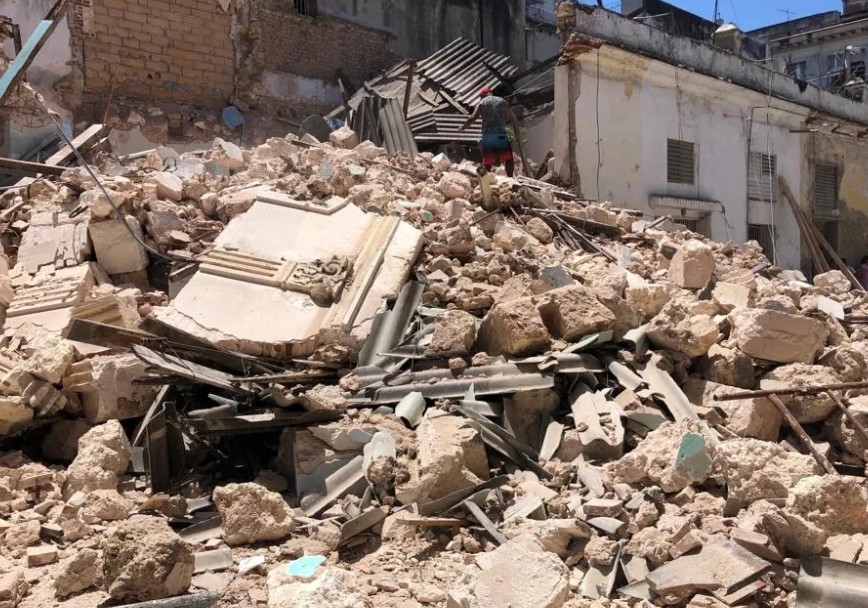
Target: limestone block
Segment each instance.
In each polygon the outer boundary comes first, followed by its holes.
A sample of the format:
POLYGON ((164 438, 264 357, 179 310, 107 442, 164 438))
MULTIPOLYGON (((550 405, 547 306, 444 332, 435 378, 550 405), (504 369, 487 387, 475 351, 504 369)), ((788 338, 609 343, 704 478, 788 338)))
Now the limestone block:
POLYGON ((812 363, 825 344, 829 331, 825 324, 815 319, 767 309, 738 309, 729 316, 732 327, 731 339, 741 351, 757 359, 781 363, 812 363))
MULTIPOLYGON (((143 270, 148 267, 148 257, 142 244, 134 238, 120 220, 107 220, 102 222, 91 223, 88 229, 99 265, 109 274, 119 274, 135 272, 143 270)), ((126 216, 126 222, 135 235, 142 239, 142 231, 138 220, 131 216, 126 216)))
POLYGON ((574 341, 591 334, 614 328, 616 319, 614 314, 600 301, 592 291, 582 285, 573 285, 546 292, 536 299, 543 322, 552 335, 568 341, 574 341))
POLYGON ((690 289, 701 289, 707 284, 716 267, 712 249, 707 245, 697 240, 688 240, 677 250, 670 263, 668 275, 673 282, 683 288, 690 289))
POLYGON ((425 353, 434 356, 460 356, 468 354, 472 348, 476 338, 476 327, 477 321, 474 316, 466 312, 458 310, 450 310, 436 317, 432 342, 425 353))
POLYGON ((483 320, 477 336, 477 347, 493 356, 504 354, 523 356, 537 353, 546 349, 550 345, 551 339, 538 310, 531 298, 525 298, 497 304, 489 312, 483 320))

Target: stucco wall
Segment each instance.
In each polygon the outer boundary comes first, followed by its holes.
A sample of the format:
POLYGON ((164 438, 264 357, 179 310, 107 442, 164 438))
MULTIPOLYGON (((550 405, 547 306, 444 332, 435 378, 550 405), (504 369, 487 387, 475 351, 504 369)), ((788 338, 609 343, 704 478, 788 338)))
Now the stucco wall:
POLYGON ((559 67, 556 76, 555 152, 563 178, 569 178, 569 130, 558 126, 573 119, 576 139, 574 149, 575 174, 583 197, 608 201, 645 212, 649 217, 681 213, 677 208, 652 208, 648 198, 655 195, 719 201, 720 207, 709 215, 711 235, 715 240, 745 242, 749 223, 761 224, 773 221, 777 228, 776 252, 778 264, 791 268, 800 268, 800 239, 797 224, 783 197, 775 205, 753 203, 749 213, 748 196, 748 150, 777 155, 778 174, 785 176, 795 191, 801 190, 803 149, 799 134, 789 132, 800 127, 807 114, 796 107, 765 110, 766 100, 757 94, 718 80, 675 68, 666 64, 606 46, 601 51, 598 79, 596 50, 580 56, 572 65, 559 67), (696 185, 667 184, 667 142, 669 138, 693 142, 696 146, 697 174, 696 185), (573 99, 565 106, 562 101, 572 69, 573 99), (751 113, 752 106, 762 108, 751 113), (599 192, 597 173, 599 160, 599 192))

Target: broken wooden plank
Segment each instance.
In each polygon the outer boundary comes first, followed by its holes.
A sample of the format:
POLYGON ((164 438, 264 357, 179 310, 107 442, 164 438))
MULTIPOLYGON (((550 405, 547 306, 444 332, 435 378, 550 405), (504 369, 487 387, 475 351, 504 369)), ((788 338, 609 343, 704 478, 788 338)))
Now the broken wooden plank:
POLYGON ((36 162, 32 162, 0 156, 0 168, 5 168, 20 172, 36 175, 44 174, 51 175, 60 175, 64 172, 64 168, 36 162))

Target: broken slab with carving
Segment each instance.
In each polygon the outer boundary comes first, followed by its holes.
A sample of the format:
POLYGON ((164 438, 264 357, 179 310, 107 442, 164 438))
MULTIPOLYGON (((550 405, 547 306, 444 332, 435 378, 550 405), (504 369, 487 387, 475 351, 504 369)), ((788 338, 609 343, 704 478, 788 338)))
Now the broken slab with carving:
POLYGON ((203 258, 202 269, 189 280, 168 308, 157 311, 158 318, 172 326, 220 345, 249 354, 284 357, 309 355, 319 343, 337 342, 359 350, 384 299, 396 296, 407 277, 421 245, 421 232, 398 219, 367 214, 353 204, 331 209, 331 213, 310 210, 308 203, 283 200, 281 204, 257 201, 250 210, 234 219, 215 242, 215 250, 203 258), (278 316, 272 313, 277 310, 286 311, 278 316))
POLYGON ((8 330, 29 323, 54 331, 60 332, 67 326, 70 320, 73 307, 84 300, 96 281, 88 263, 78 266, 57 270, 49 278, 32 286, 18 287, 15 292, 15 296, 6 312, 6 321, 4 328, 8 330))

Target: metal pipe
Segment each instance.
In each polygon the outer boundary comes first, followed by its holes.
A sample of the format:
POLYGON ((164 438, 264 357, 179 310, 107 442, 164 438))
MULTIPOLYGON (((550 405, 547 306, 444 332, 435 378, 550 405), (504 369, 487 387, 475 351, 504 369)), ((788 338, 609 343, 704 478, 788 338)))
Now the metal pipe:
POLYGON ((771 394, 768 399, 777 407, 785 420, 803 444, 812 455, 817 462, 828 474, 837 475, 837 472, 827 458, 820 453, 813 442, 793 415, 777 395, 771 394))
POLYGON ((868 380, 863 382, 843 383, 801 388, 788 388, 741 392, 724 395, 713 395, 713 401, 732 401, 775 396, 790 395, 812 395, 828 391, 841 391, 855 389, 868 389, 868 380))
POLYGON ((829 391, 825 391, 827 395, 832 398, 838 408, 842 413, 849 420, 864 439, 868 440, 868 430, 857 418, 850 410, 844 402, 835 394, 829 391))

